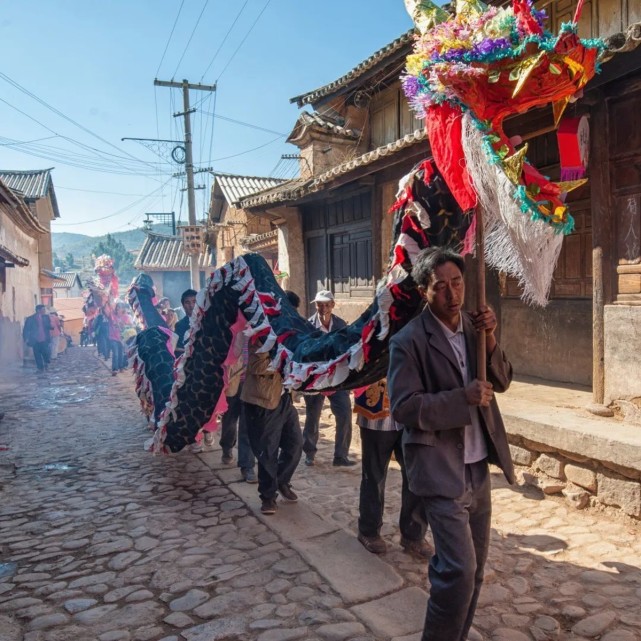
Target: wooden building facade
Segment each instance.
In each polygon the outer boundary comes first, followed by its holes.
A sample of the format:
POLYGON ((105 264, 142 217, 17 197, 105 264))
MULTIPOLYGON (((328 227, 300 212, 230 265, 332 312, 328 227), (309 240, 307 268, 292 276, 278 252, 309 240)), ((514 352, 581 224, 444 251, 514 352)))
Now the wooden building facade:
MULTIPOLYGON (((587 0, 580 28, 581 37, 603 37, 608 41, 602 71, 585 89, 584 96, 567 110, 567 116, 589 115, 591 146, 589 184, 569 195, 577 228, 565 241, 555 274, 549 306, 540 310, 522 304, 517 283, 501 274, 488 274, 488 297, 500 315, 502 341, 520 375, 588 386, 592 384, 596 402, 612 403, 618 399, 641 400, 641 374, 637 354, 641 353, 641 150, 641 42, 641 4, 636 0, 587 0)), ((391 242, 391 217, 386 213, 394 201, 399 179, 431 151, 421 123, 410 111, 397 80, 414 35, 409 31, 332 83, 292 99, 301 107, 311 105, 313 112, 303 111, 289 139, 301 149, 300 178, 241 200, 244 210, 272 216, 282 231, 279 252, 295 276, 290 285, 308 301, 319 288, 334 290, 340 315, 354 319, 371 301, 374 285, 386 266, 391 242)), ((509 135, 518 134, 529 143, 528 157, 543 173, 557 179, 560 175, 558 146, 550 107, 512 118, 505 125, 509 135)), ((549 12, 552 31, 572 16, 577 0, 548 0, 536 4, 549 12)), ((472 283, 468 288, 469 303, 473 305, 474 293, 472 283)))

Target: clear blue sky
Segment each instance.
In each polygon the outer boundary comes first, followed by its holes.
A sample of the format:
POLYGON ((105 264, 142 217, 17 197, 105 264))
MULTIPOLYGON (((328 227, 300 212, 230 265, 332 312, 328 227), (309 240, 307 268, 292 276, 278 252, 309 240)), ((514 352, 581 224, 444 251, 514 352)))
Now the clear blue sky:
MULTIPOLYGON (((296 121, 298 110, 288 99, 333 81, 412 26, 402 0, 326 0, 184 0, 180 14, 181 0, 111 0, 100 2, 73 0, 23 0, 3 4, 0 24, 0 169, 32 169, 55 167, 53 177, 62 217, 53 230, 94 235, 139 227, 146 211, 180 211, 186 220, 186 198, 181 181, 170 176, 181 168, 134 142, 120 142, 123 137, 182 139, 182 119, 170 115, 183 109, 181 90, 153 87, 154 77, 212 84, 218 80, 217 95, 194 91, 190 94, 199 111, 192 116, 196 164, 230 173, 292 177, 296 161, 278 163, 282 153, 295 153, 297 149, 283 142, 296 121), (92 136, 8 83, 6 76, 101 139, 92 136), (272 131, 261 131, 207 115, 214 113, 272 131), (26 154, 27 150, 47 158, 26 154)), ((200 219, 207 206, 208 190, 197 191, 197 214, 200 219)), ((210 185, 208 174, 201 174, 195 182, 210 185)))

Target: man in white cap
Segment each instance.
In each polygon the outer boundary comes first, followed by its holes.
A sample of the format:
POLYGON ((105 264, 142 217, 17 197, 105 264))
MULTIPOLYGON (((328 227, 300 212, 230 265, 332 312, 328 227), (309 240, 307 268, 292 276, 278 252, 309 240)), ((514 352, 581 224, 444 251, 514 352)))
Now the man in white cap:
MULTIPOLYGON (((352 435, 352 410, 350 396, 348 391, 335 391, 328 396, 330 407, 336 421, 335 443, 333 465, 341 467, 349 467, 357 464, 348 458, 352 435)), ((324 394, 304 395, 306 407, 306 416, 303 434, 303 450, 306 454, 305 463, 309 466, 314 465, 319 435, 320 418, 325 398, 324 394)), ((315 327, 326 333, 346 327, 346 322, 332 313, 335 306, 335 301, 332 292, 328 290, 320 290, 316 295, 313 301, 317 311, 309 320, 315 327)))

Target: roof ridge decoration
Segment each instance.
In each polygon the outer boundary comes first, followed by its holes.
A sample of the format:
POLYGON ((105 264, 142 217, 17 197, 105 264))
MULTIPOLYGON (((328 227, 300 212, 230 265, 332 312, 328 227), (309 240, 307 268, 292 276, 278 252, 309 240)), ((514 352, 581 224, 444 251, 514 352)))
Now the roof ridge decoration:
POLYGON ((254 176, 242 174, 236 174, 226 172, 214 171, 209 172, 215 177, 241 178, 276 181, 277 182, 282 182, 286 180, 286 179, 270 177, 271 176, 254 176))
POLYGON ((344 126, 345 118, 337 117, 333 117, 314 110, 313 112, 306 111, 302 111, 297 119, 292 131, 287 139, 287 142, 294 144, 303 138, 305 133, 309 129, 321 130, 322 132, 352 140, 356 140, 361 136, 361 131, 356 129, 348 128, 344 126))
POLYGON ((390 43, 386 45, 357 65, 348 72, 336 80, 316 89, 294 97, 290 99, 290 103, 296 103, 300 107, 312 103, 341 89, 349 83, 356 80, 372 68, 393 54, 404 46, 410 44, 413 40, 416 30, 412 28, 390 43))

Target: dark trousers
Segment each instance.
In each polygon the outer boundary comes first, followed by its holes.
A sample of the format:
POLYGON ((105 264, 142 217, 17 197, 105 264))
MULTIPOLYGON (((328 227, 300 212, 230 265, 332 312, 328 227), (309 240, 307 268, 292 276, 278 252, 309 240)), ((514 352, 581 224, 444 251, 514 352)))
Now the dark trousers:
POLYGON ((321 394, 304 396, 306 407, 306 415, 303 436, 303 449, 306 454, 313 457, 316 453, 319 434, 320 417, 325 399, 329 400, 331 410, 335 418, 336 426, 334 456, 344 458, 348 456, 352 435, 352 411, 349 391, 337 391, 327 397, 321 394))
POLYGON ((383 521, 385 485, 388 468, 393 452, 401 468, 402 482, 401 507, 399 521, 399 526, 402 537, 409 540, 423 540, 426 528, 422 499, 410 491, 405 469, 402 448, 402 431, 379 431, 360 427, 362 454, 362 476, 360 490, 358 530, 361 534, 368 537, 379 536, 383 521))
POLYGON ((244 403, 246 422, 249 438, 253 452, 258 462, 258 489, 261 499, 272 499, 276 497, 279 485, 288 485, 300 460, 302 452, 302 437, 297 413, 292 403, 290 394, 286 393, 281 396, 279 404, 275 409, 269 410, 250 403, 244 403))
POLYGON ((434 538, 435 552, 430 561, 428 574, 431 586, 422 641, 465 641, 473 619, 483 578, 483 573, 489 547, 491 514, 490 477, 487 462, 483 461, 466 466, 466 489, 461 497, 454 499, 439 497, 422 497, 426 516, 434 538))
POLYGON ((110 356, 110 341, 107 334, 103 332, 99 332, 96 338, 96 342, 99 355, 106 359, 110 356))
POLYGON ((236 395, 231 397, 227 397, 228 408, 221 420, 221 431, 220 444, 223 451, 231 453, 231 451, 238 441, 238 467, 244 470, 253 470, 255 463, 255 459, 252 451, 246 424, 244 405, 240 399, 240 395, 242 390, 242 382, 236 395))
POLYGON ((111 338, 110 343, 112 355, 112 371, 117 371, 126 367, 126 360, 124 354, 124 347, 122 342, 111 338))
POLYGON ((50 364, 51 348, 51 343, 47 341, 43 342, 35 342, 32 346, 35 362, 38 370, 42 371, 50 364))

